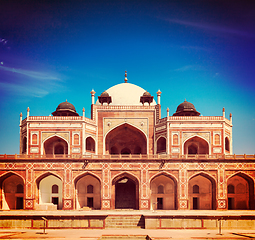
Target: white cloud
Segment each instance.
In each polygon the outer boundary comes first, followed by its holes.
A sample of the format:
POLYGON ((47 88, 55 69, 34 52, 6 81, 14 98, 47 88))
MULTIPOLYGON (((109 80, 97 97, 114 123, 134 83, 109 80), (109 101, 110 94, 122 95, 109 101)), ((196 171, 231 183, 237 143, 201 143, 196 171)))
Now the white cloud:
POLYGON ((201 67, 197 65, 187 65, 173 70, 172 71, 182 72, 192 70, 199 70, 201 67))
POLYGON ((238 30, 234 29, 224 26, 219 26, 207 23, 195 22, 181 20, 175 19, 165 19, 166 21, 179 24, 180 25, 190 26, 192 27, 214 32, 225 33, 242 36, 255 38, 255 35, 253 34, 238 30))
POLYGON ((21 96, 37 97, 40 98, 45 96, 50 93, 47 90, 36 87, 31 87, 23 86, 19 84, 13 83, 6 83, 0 82, 0 89, 2 89, 4 91, 8 91, 21 96))
POLYGON ((1 75, 1 70, 9 73, 5 78, 3 73, 0 79, 0 90, 11 93, 13 95, 25 96, 30 97, 36 97, 40 98, 45 96, 50 93, 58 91, 61 89, 63 90, 63 85, 62 87, 63 80, 54 74, 47 72, 43 72, 27 70, 7 67, 0 64, 0 73, 1 75))
POLYGON ((61 81, 61 79, 51 75, 49 73, 39 72, 28 70, 13 68, 2 66, 0 66, 0 70, 2 70, 19 74, 27 76, 35 79, 42 80, 50 80, 61 81))

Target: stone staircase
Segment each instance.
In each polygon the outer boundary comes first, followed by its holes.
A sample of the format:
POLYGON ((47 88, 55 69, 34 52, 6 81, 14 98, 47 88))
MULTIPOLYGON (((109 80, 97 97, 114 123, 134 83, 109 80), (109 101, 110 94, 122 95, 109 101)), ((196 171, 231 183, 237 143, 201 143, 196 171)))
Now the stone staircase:
POLYGON ((105 221, 105 228, 145 228, 145 223, 144 216, 140 215, 108 215, 105 221))

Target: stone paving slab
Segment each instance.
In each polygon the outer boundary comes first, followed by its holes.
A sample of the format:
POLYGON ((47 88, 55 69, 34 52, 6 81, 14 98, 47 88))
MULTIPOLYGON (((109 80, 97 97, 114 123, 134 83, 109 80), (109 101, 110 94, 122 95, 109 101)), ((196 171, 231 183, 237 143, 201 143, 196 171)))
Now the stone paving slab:
POLYGON ((32 229, 18 230, 13 229, 11 230, 0 230, 0 239, 23 239, 21 240, 30 239, 42 239, 65 240, 69 239, 76 240, 98 240, 102 235, 108 236, 113 235, 115 240, 120 239, 122 238, 117 236, 129 235, 130 236, 143 235, 147 235, 153 240, 165 240, 174 239, 178 240, 191 239, 208 239, 221 240, 234 239, 232 240, 241 239, 254 239, 255 235, 255 230, 251 231, 244 230, 232 231, 222 231, 222 235, 218 235, 218 231, 214 230, 154 230, 138 229, 126 230, 112 229, 92 230, 94 229, 86 230, 81 229, 69 230, 64 229, 60 230, 46 230, 46 234, 43 234, 43 231, 39 230, 30 230, 32 229))

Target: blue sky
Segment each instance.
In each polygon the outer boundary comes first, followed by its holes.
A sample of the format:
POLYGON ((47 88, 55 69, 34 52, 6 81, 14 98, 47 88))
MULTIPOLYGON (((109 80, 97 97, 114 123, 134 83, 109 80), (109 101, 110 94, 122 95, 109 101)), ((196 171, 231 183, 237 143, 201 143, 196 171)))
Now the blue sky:
POLYGON ((222 108, 226 107, 226 116, 233 113, 233 147, 236 154, 254 154, 255 144, 255 91, 255 2, 242 0, 228 1, 223 0, 165 1, 85 1, 60 1, 0 0, 0 113, 0 154, 10 154, 19 153, 19 115, 21 111, 25 118, 27 106, 30 108, 30 115, 47 116, 55 110, 59 103, 67 100, 75 106, 78 113, 82 116, 82 107, 86 108, 86 117, 90 117, 91 89, 96 90, 96 97, 111 86, 123 82, 125 69, 128 73, 128 81, 142 87, 151 93, 156 100, 156 90, 161 89, 162 117, 166 116, 166 108, 168 107, 172 116, 178 105, 186 99, 194 104, 197 110, 204 116, 222 116, 222 108))

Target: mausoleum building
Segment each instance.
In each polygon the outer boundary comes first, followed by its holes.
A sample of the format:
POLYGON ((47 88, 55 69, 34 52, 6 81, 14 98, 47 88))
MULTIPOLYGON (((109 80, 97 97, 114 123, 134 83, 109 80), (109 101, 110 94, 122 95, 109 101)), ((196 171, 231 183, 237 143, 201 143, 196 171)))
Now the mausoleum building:
POLYGON ((59 104, 56 109, 52 105, 52 116, 30 116, 30 111, 28 107, 26 119, 20 114, 20 155, 0 155, 0 209, 37 209, 42 210, 66 209, 66 210, 87 208, 96 209, 139 209, 148 210, 161 209, 165 210, 192 209, 214 210, 219 209, 255 209, 254 189, 255 173, 255 155, 233 155, 232 140, 232 115, 226 119, 224 107, 220 116, 202 116, 192 103, 185 101, 179 105, 173 114, 167 109, 167 117, 161 118, 161 91, 158 90, 156 99, 151 94, 135 84, 129 83, 126 72, 124 82, 109 88, 96 98, 96 92, 92 90, 91 118, 85 118, 85 109, 80 117, 74 105, 66 101, 59 104))

